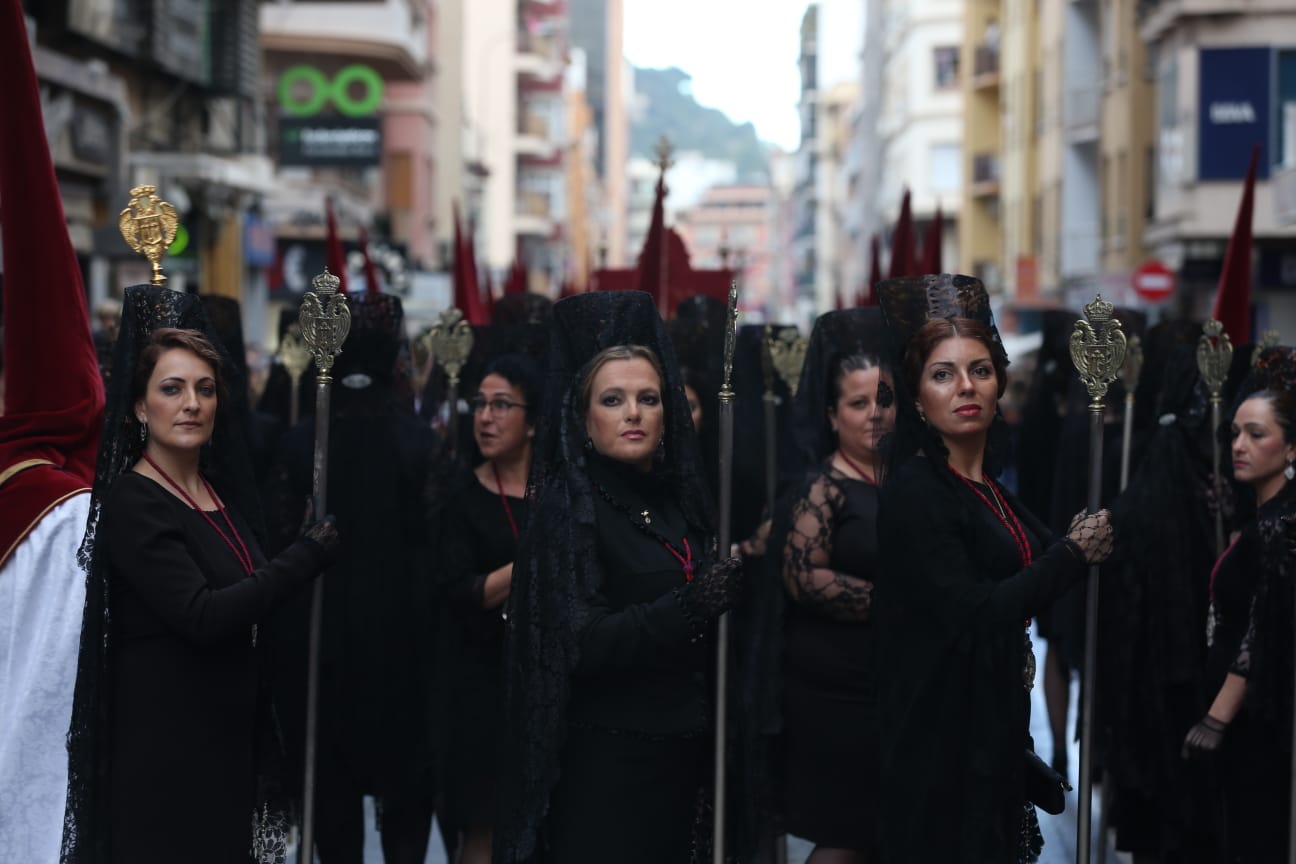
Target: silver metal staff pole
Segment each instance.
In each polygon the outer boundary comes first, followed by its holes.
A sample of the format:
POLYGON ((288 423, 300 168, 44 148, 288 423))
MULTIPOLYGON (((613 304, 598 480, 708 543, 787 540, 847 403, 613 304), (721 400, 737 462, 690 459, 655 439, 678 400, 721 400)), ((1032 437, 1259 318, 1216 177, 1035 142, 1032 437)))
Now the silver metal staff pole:
MULTIPOLYGON (((721 555, 727 555, 731 547, 734 410, 735 393, 732 388, 732 373, 736 342, 738 282, 733 280, 729 290, 724 349, 724 369, 723 384, 719 394, 719 549, 721 555)), ((714 801, 713 864, 724 864, 727 814, 727 779, 726 775, 729 650, 729 613, 720 615, 717 627, 716 679, 714 752, 714 801)))
MULTIPOLYGON (((1120 491, 1124 491, 1128 485, 1131 461, 1136 388, 1140 379, 1143 360, 1140 336, 1132 335, 1128 339, 1127 349, 1122 369, 1122 376, 1125 389, 1120 478, 1120 491)), ((1098 832, 1099 844, 1097 860, 1099 864, 1107 864, 1107 842, 1113 799, 1113 783, 1109 781, 1103 784, 1098 832)))
MULTIPOLYGON (((1083 309, 1087 320, 1077 321, 1069 344, 1073 362, 1090 395, 1090 443, 1087 511, 1100 511, 1102 500, 1103 446, 1105 398, 1108 387, 1116 378, 1126 353, 1126 339, 1112 304, 1102 300, 1100 295, 1083 309)), ((1092 813, 1093 720, 1097 671, 1097 628, 1099 605, 1099 566, 1092 565, 1087 586, 1081 728, 1081 753, 1077 839, 1077 864, 1090 864, 1092 813)))
POLYGON ((312 359, 312 351, 303 338, 299 323, 292 323, 288 328, 280 342, 277 354, 280 361, 289 375, 290 381, 289 419, 291 427, 295 427, 300 419, 300 382, 312 359))
POLYGON ((458 395, 459 376, 470 355, 474 339, 472 328, 457 308, 451 307, 442 312, 437 322, 432 327, 428 335, 428 342, 434 361, 444 369, 448 380, 446 401, 448 408, 447 429, 451 457, 457 455, 459 430, 458 395))
POLYGON ((1233 349, 1229 336, 1224 332, 1222 323, 1217 320, 1209 320, 1203 326, 1203 333, 1199 339, 1196 358, 1199 371, 1208 388, 1211 410, 1212 476, 1215 499, 1215 525, 1216 557, 1222 555, 1225 547, 1225 540, 1223 520, 1223 484, 1220 466, 1222 457, 1218 432, 1221 420, 1220 411, 1223 387, 1226 381, 1233 355, 1233 349))
MULTIPOLYGON (((315 438, 312 479, 313 509, 317 519, 327 514, 327 478, 332 377, 330 372, 351 327, 351 314, 344 295, 338 292, 340 280, 326 269, 312 280, 313 291, 305 293, 299 312, 299 321, 302 338, 309 347, 317 369, 315 421, 315 438)), ((307 864, 313 862, 316 762, 318 738, 319 671, 321 648, 323 580, 318 577, 313 584, 310 616, 303 800, 302 838, 298 860, 307 864)), ((294 389, 293 402, 295 407, 297 395, 294 389)))
POLYGON ((1143 354, 1140 337, 1132 334, 1129 338, 1123 366, 1123 382, 1125 389, 1120 484, 1120 491, 1124 491, 1128 485, 1130 469, 1136 393, 1143 363, 1143 354))

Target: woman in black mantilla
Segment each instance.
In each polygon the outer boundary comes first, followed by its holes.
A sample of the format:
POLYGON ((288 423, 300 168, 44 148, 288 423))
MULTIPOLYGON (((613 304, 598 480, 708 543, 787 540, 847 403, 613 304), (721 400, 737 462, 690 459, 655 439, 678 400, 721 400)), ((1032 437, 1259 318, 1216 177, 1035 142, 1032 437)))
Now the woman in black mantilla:
POLYGON ((1026 755, 1032 746, 1028 731, 1034 661, 1025 627, 1036 615, 1110 552, 1113 532, 1106 512, 1076 515, 1066 538, 1057 539, 995 480, 988 452, 992 426, 1003 426, 996 406, 1006 384, 1007 356, 993 326, 987 296, 979 280, 945 275, 890 280, 879 285, 881 304, 896 345, 898 416, 880 503, 878 526, 880 565, 873 606, 879 633, 879 704, 881 756, 879 838, 883 861, 1009 863, 1037 860, 1043 844, 1031 801, 1062 797, 1060 788, 1034 789, 1034 768, 1049 769, 1026 755))
POLYGON ((271 810, 278 756, 257 628, 269 611, 309 583, 336 555, 338 540, 330 519, 318 522, 273 560, 267 561, 254 528, 259 514, 244 444, 229 416, 223 381, 232 364, 202 331, 208 327, 196 297, 149 287, 128 288, 100 451, 89 526, 80 557, 89 574, 69 750, 69 789, 62 858, 64 862, 188 862, 283 861, 284 822, 271 810))
POLYGON ((880 476, 879 441, 892 430, 895 416, 893 378, 881 365, 882 331, 879 309, 855 309, 824 314, 815 324, 795 405, 799 457, 810 469, 794 495, 776 510, 774 543, 783 553, 775 563, 788 599, 783 627, 783 796, 786 832, 815 842, 811 864, 852 864, 876 860, 877 759, 875 670, 876 636, 871 620, 871 598, 877 562, 877 484, 880 476))
POLYGON ((696 847, 704 788, 709 782, 711 623, 736 600, 740 573, 736 559, 712 563, 712 523, 703 473, 673 353, 649 295, 639 292, 606 292, 572 297, 555 305, 544 409, 533 473, 534 499, 515 563, 506 640, 506 751, 500 779, 501 810, 493 848, 496 862, 684 862, 706 850, 696 847))
POLYGON ((474 439, 483 460, 471 473, 443 517, 441 549, 444 561, 447 630, 441 664, 448 678, 446 698, 445 785, 443 792, 450 823, 463 830, 460 864, 490 864, 495 816, 496 768, 503 729, 501 679, 504 632, 503 607, 510 593, 518 541, 530 509, 525 496, 542 396, 540 370, 530 356, 512 353, 488 361, 472 402, 474 439))
POLYGON ((1254 490, 1256 510, 1215 565, 1211 578, 1206 640, 1208 648, 1206 674, 1210 707, 1198 723, 1187 733, 1182 750, 1185 756, 1218 751, 1224 801, 1226 861, 1248 863, 1287 860, 1291 783, 1292 655, 1293 586, 1296 582, 1296 476, 1296 351, 1273 347, 1262 354, 1232 417, 1231 454, 1234 479, 1254 490))

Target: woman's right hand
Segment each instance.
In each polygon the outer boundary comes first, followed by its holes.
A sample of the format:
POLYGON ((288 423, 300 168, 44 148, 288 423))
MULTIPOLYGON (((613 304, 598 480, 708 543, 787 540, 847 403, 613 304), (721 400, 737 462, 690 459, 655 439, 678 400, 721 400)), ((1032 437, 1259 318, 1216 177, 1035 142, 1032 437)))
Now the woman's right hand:
POLYGON ((340 555, 341 542, 335 518, 330 514, 321 519, 310 523, 304 526, 301 537, 313 541, 322 550, 326 568, 337 562, 340 555))
POLYGON ((1080 552, 1087 564, 1099 564, 1106 560, 1112 551, 1115 532, 1109 510, 1103 509, 1093 513, 1084 510, 1076 514, 1071 521, 1066 537, 1080 552))
POLYGON ((712 620, 736 605, 741 594, 743 579, 742 560, 735 556, 720 561, 681 588, 681 596, 705 620, 712 620))

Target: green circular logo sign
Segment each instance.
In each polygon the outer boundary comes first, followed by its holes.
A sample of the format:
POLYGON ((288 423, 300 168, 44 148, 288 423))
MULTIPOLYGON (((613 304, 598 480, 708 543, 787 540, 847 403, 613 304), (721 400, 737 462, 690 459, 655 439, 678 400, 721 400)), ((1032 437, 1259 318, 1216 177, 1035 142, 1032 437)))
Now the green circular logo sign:
POLYGON ((280 78, 278 92, 279 102, 284 112, 292 116, 305 117, 317 115, 330 101, 341 115, 352 117, 373 115, 380 107, 384 94, 384 82, 380 75, 370 67, 359 64, 353 64, 342 68, 331 81, 317 68, 305 65, 291 66, 280 78))
POLYGON ((167 251, 171 256, 180 256, 188 249, 190 241, 190 235, 186 227, 182 223, 177 225, 175 236, 167 251))

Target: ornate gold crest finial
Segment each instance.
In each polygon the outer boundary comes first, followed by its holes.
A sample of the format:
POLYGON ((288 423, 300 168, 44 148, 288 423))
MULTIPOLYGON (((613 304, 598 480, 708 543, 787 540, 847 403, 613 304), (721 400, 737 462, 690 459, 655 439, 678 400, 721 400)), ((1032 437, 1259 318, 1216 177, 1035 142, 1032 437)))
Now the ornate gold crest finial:
POLYGON ((1122 369, 1123 378, 1127 404, 1132 404, 1140 381, 1144 358, 1140 337, 1132 334, 1128 339, 1127 350, 1122 369))
POLYGON ((474 339, 473 331, 459 309, 451 307, 442 312, 437 322, 429 332, 428 343, 436 361, 444 368, 451 387, 457 389, 460 372, 470 356, 474 339))
POLYGON ((1280 332, 1275 329, 1268 329, 1263 332, 1260 342, 1255 345, 1251 359, 1251 365, 1255 366, 1264 350, 1278 346, 1280 342, 1280 332))
POLYGON ((1099 293, 1093 301, 1083 307, 1084 315, 1094 327, 1104 326, 1115 319, 1115 305, 1104 300, 1099 293))
POLYGON ((1101 415, 1108 386, 1115 380, 1125 358, 1127 341, 1119 320, 1115 316, 1115 306, 1098 296, 1083 308, 1086 318, 1077 321, 1069 343, 1072 361, 1090 395, 1089 410, 1101 415))
POLYGON ((336 356, 340 354, 351 325, 351 314, 345 296, 336 291, 340 281, 326 270, 313 278, 312 285, 315 290, 304 295, 298 316, 302 337, 310 349, 318 371, 318 382, 325 383, 331 382, 331 372, 336 356))
POLYGON ((1222 322, 1213 319, 1205 322, 1197 347, 1197 363, 1199 371, 1208 388, 1212 403, 1217 404, 1221 401, 1223 387, 1227 379, 1233 356, 1233 348, 1229 336, 1224 331, 1222 322))
POLYGON ((161 269, 161 260, 170 244, 174 241, 179 223, 178 213, 173 205, 159 199, 154 185, 141 185, 130 189, 131 198, 127 206, 119 215, 119 229, 123 238, 133 250, 145 256, 152 266, 151 285, 162 286, 167 280, 161 269))
POLYGON ((331 274, 326 266, 323 272, 319 274, 312 279, 312 286, 315 292, 320 295, 326 297, 331 297, 339 292, 340 284, 340 280, 338 276, 331 274))
POLYGON ((796 327, 790 326, 779 329, 771 338, 767 338, 767 346, 773 367, 788 388, 791 395, 795 397, 797 393, 809 343, 807 338, 801 335, 796 327))

